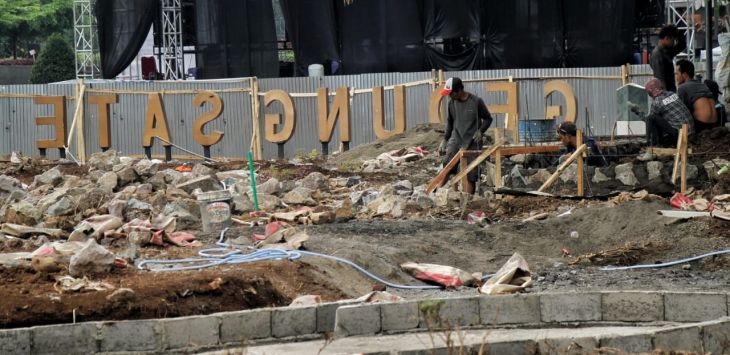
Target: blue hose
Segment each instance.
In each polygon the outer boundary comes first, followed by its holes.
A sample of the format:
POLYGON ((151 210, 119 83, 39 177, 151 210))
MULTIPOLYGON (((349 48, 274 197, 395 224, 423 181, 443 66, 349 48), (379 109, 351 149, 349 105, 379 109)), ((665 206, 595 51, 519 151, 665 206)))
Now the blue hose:
POLYGON ((242 251, 238 249, 230 250, 230 244, 223 242, 228 227, 221 232, 219 240, 214 243, 222 248, 215 248, 200 250, 198 254, 202 257, 200 258, 193 258, 169 260, 146 260, 140 261, 137 265, 137 269, 144 270, 144 266, 153 264, 166 265, 193 264, 186 266, 174 266, 151 270, 156 272, 165 271, 197 270, 210 267, 229 264, 238 264, 270 260, 297 260, 304 256, 312 256, 325 258, 349 265, 370 278, 389 287, 403 289, 440 289, 444 288, 440 286, 428 285, 421 286, 415 285, 400 285, 389 282, 371 273, 360 266, 348 260, 341 258, 324 254, 298 250, 262 249, 249 254, 242 254, 242 251))
POLYGON ((646 264, 629 266, 617 267, 604 267, 599 270, 606 271, 615 271, 622 270, 641 269, 656 268, 660 268, 678 265, 708 257, 717 255, 730 254, 730 250, 721 250, 717 251, 708 253, 697 256, 674 261, 664 263, 654 264, 646 264))

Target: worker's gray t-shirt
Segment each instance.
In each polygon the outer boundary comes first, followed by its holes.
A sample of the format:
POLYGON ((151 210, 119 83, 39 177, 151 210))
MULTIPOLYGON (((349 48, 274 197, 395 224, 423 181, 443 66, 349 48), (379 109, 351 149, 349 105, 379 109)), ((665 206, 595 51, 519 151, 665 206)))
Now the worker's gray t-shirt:
POLYGON ((457 146, 460 148, 468 149, 470 145, 475 132, 478 128, 481 132, 485 132, 492 123, 492 118, 487 108, 482 99, 470 93, 468 97, 465 101, 451 99, 448 106, 448 113, 445 138, 448 142, 449 146, 457 146))

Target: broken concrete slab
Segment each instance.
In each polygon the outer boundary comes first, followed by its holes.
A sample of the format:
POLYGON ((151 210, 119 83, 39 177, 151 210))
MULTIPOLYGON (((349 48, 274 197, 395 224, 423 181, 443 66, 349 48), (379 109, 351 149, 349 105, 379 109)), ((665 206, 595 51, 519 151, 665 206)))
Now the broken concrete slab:
POLYGON ((57 168, 53 168, 44 172, 43 174, 35 176, 34 181, 32 186, 36 187, 44 185, 49 185, 56 186, 63 182, 64 177, 62 173, 57 168))
POLYGON ((308 188, 301 186, 303 187, 298 187, 286 194, 283 199, 284 203, 295 205, 299 205, 316 206, 317 202, 312 198, 312 194, 314 191, 308 188))
POLYGON ((319 172, 312 172, 304 178, 305 179, 300 180, 302 186, 311 190, 315 190, 328 191, 329 189, 328 178, 323 174, 319 172))
POLYGON ((156 174, 162 162, 161 160, 153 159, 152 160, 146 159, 140 159, 133 167, 135 171, 139 176, 148 177, 156 174))
POLYGON ((175 187, 185 191, 186 193, 191 194, 195 189, 200 189, 204 192, 216 191, 222 189, 222 185, 218 181, 214 179, 210 176, 203 176, 180 184, 175 187))
POLYGON ((92 154, 90 158, 87 163, 90 167, 90 170, 94 170, 109 171, 113 168, 113 166, 122 163, 116 151, 110 150, 106 152, 100 152, 92 154))

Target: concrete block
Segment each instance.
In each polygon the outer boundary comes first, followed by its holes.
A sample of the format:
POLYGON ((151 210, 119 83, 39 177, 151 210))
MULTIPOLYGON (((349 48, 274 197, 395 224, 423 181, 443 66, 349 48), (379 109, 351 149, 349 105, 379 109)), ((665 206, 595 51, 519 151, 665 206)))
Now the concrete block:
POLYGON ((64 325, 35 327, 31 328, 32 334, 32 354, 57 354, 61 349, 63 353, 72 354, 86 354, 98 352, 97 343, 97 323, 81 323, 79 324, 68 324, 64 325))
POLYGON ((418 328, 419 324, 419 313, 418 302, 405 302, 387 303, 381 304, 381 323, 382 331, 386 332, 391 331, 404 331, 418 328))
POLYGON ((162 349, 162 328, 159 322, 151 320, 147 321, 141 321, 110 322, 101 324, 101 335, 100 350, 103 352, 126 351, 150 351, 162 349))
POLYGON ((630 354, 639 353, 648 353, 652 351, 652 334, 639 334, 641 335, 621 336, 610 336, 603 338, 601 338, 599 342, 601 347, 614 348, 630 354))
POLYGON ((236 312, 222 313, 217 315, 221 318, 220 338, 221 344, 234 343, 244 343, 250 340, 268 338, 272 335, 271 316, 272 312, 271 309, 259 309, 236 312))
POLYGON ((554 355, 587 354, 598 348, 598 341, 594 338, 590 337, 576 338, 565 337, 567 338, 561 338, 543 339, 538 342, 539 355, 554 355))
MULTIPOLYGON (((439 324, 432 324, 432 327, 439 328, 443 327, 448 328, 460 327, 476 325, 480 324, 479 309, 479 296, 467 297, 451 298, 440 300, 421 301, 419 304, 419 313, 423 304, 434 304, 434 302, 440 303, 438 317, 434 321, 439 324)), ((420 315, 419 328, 428 328, 427 322, 424 316, 420 315)))
POLYGON ((601 294, 597 293, 564 293, 562 294, 544 294, 540 296, 541 320, 544 322, 561 322, 584 321, 596 321, 601 320, 601 294))
POLYGON ((272 314, 272 336, 279 338, 303 335, 315 334, 317 330, 317 311, 315 306, 309 307, 290 307, 275 309, 272 314))
POLYGON ((538 295, 533 295, 515 294, 517 295, 493 296, 488 296, 480 297, 480 312, 481 324, 486 325, 515 324, 532 323, 540 323, 540 304, 538 295))
POLYGON ((660 321, 664 319, 664 307, 663 296, 661 293, 649 292, 612 292, 602 294, 602 312, 604 321, 624 321, 633 322, 660 321))
POLYGON ((713 354, 725 354, 730 353, 730 318, 725 318, 722 320, 714 322, 708 322, 711 324, 702 325, 703 344, 703 348, 705 352, 713 354))
POLYGON ((195 316, 161 320, 165 334, 165 349, 202 348, 218 345, 219 341, 220 319, 215 316, 195 316))
MULTIPOLYGON (((519 341, 509 341, 490 343, 486 344, 484 347, 486 354, 491 355, 520 354, 538 354, 538 346, 536 342, 532 340, 523 340, 519 341)), ((478 351, 481 345, 479 346, 472 347, 473 350, 478 351)))
POLYGON ((328 303, 318 304, 316 313, 317 319, 317 333, 334 332, 335 327, 335 323, 336 311, 339 307, 356 304, 361 304, 358 302, 351 301, 344 301, 328 303))
POLYGON ((335 335, 338 337, 345 337, 350 336, 378 334, 381 330, 381 304, 365 304, 361 305, 354 305, 339 307, 336 312, 335 329, 335 335))
POLYGON ((696 326, 686 326, 674 328, 669 330, 656 332, 654 336, 654 349, 657 350, 685 351, 702 353, 702 337, 700 333, 700 327, 696 326))
POLYGON ((31 332, 27 329, 16 329, 12 330, 6 330, 0 331, 0 354, 17 355, 24 354, 29 354, 31 351, 31 332))
POLYGON ((714 320, 728 315, 726 294, 680 293, 667 293, 664 295, 665 303, 665 320, 670 321, 688 322, 707 321, 714 320))

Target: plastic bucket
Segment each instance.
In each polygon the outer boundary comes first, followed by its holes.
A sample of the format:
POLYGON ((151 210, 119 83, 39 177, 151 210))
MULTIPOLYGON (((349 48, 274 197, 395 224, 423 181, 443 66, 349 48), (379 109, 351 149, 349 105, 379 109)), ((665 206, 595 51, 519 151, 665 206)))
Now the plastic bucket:
POLYGON ((231 225, 231 209, 232 197, 230 191, 226 190, 220 190, 222 191, 217 191, 202 193, 197 195, 197 198, 200 208, 203 232, 207 233, 214 232, 219 232, 231 225))

